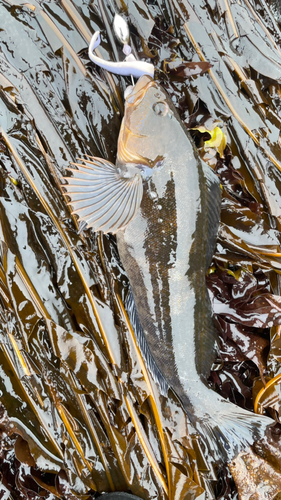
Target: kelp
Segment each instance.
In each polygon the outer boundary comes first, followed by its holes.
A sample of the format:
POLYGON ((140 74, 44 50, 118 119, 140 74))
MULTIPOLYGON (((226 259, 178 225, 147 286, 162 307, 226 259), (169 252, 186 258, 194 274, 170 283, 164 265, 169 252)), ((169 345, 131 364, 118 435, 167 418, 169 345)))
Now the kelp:
MULTIPOLYGON (((2 252, 1 291, 2 330, 1 339, 1 401, 7 413, 6 431, 14 441, 16 465, 15 483, 3 480, 4 487, 14 495, 27 494, 54 495, 59 498, 88 498, 95 492, 120 490, 132 492, 144 498, 175 496, 195 499, 204 492, 204 480, 199 471, 197 461, 207 477, 209 469, 198 446, 194 449, 189 433, 187 420, 176 397, 172 395, 169 402, 162 398, 145 368, 122 302, 124 286, 120 287, 107 259, 104 246, 115 252, 114 243, 109 239, 104 243, 100 236, 82 232, 78 236, 60 185, 63 174, 70 161, 89 153, 113 159, 121 120, 109 87, 99 78, 94 78, 77 54, 87 43, 76 28, 82 26, 81 15, 74 4, 67 3, 65 8, 55 3, 20 5, 1 4, 1 17, 7 24, 2 40, 4 50, 1 55, 2 84, 1 97, 1 115, 8 119, 2 122, 1 163, 3 178, 1 186, 1 230, 2 252), (110 145, 106 139, 111 129, 110 145), (23 40, 16 49, 17 38, 23 40)), ((3 463, 2 478, 7 474, 3 463)), ((91 31, 98 29, 93 21, 91 31)))
POLYGON ((86 499, 107 491, 129 491, 145 499, 237 498, 233 477, 242 500, 255 493, 257 500, 280 492, 280 435, 278 423, 250 453, 242 454, 228 469, 214 464, 199 437, 195 436, 176 396, 170 391, 168 399, 164 398, 146 370, 124 307, 128 281, 118 259, 114 238, 78 229, 77 221, 71 217, 61 182, 69 163, 88 153, 114 162, 123 107, 122 96, 125 82, 89 64, 87 46, 93 31, 102 30, 101 58, 116 60, 124 57, 111 32, 114 12, 121 12, 130 25, 132 50, 136 57, 151 58, 157 69, 159 78, 171 96, 187 129, 202 127, 212 132, 221 123, 226 131, 227 147, 208 144, 211 134, 197 134, 194 138, 201 155, 219 176, 222 187, 222 213, 216 251, 207 278, 220 340, 220 351, 210 376, 210 385, 238 405, 279 418, 280 342, 281 307, 280 294, 281 251, 280 246, 280 80, 281 76, 280 31, 264 0, 236 3, 213 1, 119 2, 107 4, 100 1, 87 3, 78 0, 42 1, 2 0, 0 4, 0 84, 1 248, 0 289, 1 339, 0 362, 1 418, 0 491, 3 498, 32 498, 37 495, 47 498, 86 499), (269 475, 275 479, 264 491, 263 486, 269 475), (248 481, 253 490, 244 488, 248 481))
POLYGON ((179 58, 170 62, 164 61, 163 69, 169 76, 171 78, 175 81, 176 80, 182 81, 192 76, 199 75, 203 74, 204 72, 209 70, 212 66, 209 62, 184 62, 179 58))

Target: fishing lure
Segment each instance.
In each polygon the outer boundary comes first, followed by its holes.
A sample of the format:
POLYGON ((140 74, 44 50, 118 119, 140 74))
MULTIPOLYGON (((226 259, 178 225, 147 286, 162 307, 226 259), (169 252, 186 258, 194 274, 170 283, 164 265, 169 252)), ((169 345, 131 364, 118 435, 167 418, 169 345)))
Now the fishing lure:
POLYGON ((123 51, 127 54, 123 62, 115 62, 107 61, 95 55, 94 51, 99 45, 101 40, 99 31, 95 32, 90 42, 88 52, 90 60, 102 68, 117 75, 128 76, 139 78, 145 74, 150 75, 153 79, 154 75, 154 66, 150 63, 136 60, 136 59, 131 52, 131 48, 128 44, 129 38, 129 32, 126 28, 127 25, 121 16, 115 15, 114 28, 116 35, 121 43, 124 45, 123 51))

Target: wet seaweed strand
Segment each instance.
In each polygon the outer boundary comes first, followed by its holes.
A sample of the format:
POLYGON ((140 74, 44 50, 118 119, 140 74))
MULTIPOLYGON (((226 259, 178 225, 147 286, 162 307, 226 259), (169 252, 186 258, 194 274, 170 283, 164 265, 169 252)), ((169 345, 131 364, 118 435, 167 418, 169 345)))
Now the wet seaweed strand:
MULTIPOLYGON (((106 83, 87 73, 85 56, 76 57, 85 46, 86 37, 79 34, 87 28, 89 34, 104 23, 97 3, 90 7, 77 3, 52 3, 10 8, 6 2, 1 5, 2 19, 12 20, 21 36, 22 48, 9 34, 9 24, 1 35, 1 108, 8 121, 2 125, 12 154, 2 154, 1 165, 22 183, 21 189, 5 180, 1 220, 2 236, 9 248, 8 266, 4 273, 9 279, 2 289, 4 317, 14 307, 14 314, 5 318, 5 323, 12 320, 16 333, 4 333, 14 357, 12 364, 19 369, 14 379, 30 381, 17 390, 24 402, 33 401, 28 416, 40 414, 41 422, 50 422, 50 401, 55 402, 54 436, 62 431, 60 441, 68 449, 77 448, 72 459, 66 451, 64 458, 68 488, 63 491, 61 479, 55 492, 66 497, 71 494, 89 497, 91 490, 104 491, 110 484, 109 475, 116 488, 128 488, 128 481, 135 492, 146 498, 162 494, 157 488, 157 480, 140 446, 126 406, 114 403, 122 399, 115 382, 121 376, 112 369, 98 323, 92 312, 92 301, 96 300, 100 315, 115 303, 114 320, 118 326, 118 342, 114 344, 112 335, 107 343, 118 353, 122 373, 128 373, 127 364, 134 360, 133 351, 123 351, 126 340, 122 303, 108 290, 97 251, 97 243, 84 234, 77 237, 66 206, 56 184, 70 161, 87 153, 113 160, 120 123, 106 83), (100 366, 95 390, 72 351, 83 349, 85 341, 91 346, 85 353, 85 366, 100 366), (126 470, 121 475, 115 459, 130 454, 142 472, 141 477, 126 470), (100 448, 95 456, 107 473, 85 473, 83 467, 92 464, 94 447, 100 448), (91 440, 98 434, 98 444, 87 445, 89 422, 95 427, 91 440), (80 283, 73 261, 78 263, 88 294, 80 283), (60 336, 65 339, 66 351, 53 340, 60 336), (79 477, 79 494, 75 489, 75 477, 79 477), (56 232, 46 213, 53 216, 56 232), (18 268, 13 262, 13 254, 17 256, 18 268), (87 364, 94 354, 95 364, 87 364), (60 386, 61 400, 55 389, 60 386), (122 447, 113 451, 116 442, 122 447), (34 39, 34 26, 39 37, 34 39), (24 240, 29 250, 24 252, 24 240), (42 385, 39 373, 44 373, 42 385), (42 394, 46 410, 42 409, 42 394), (39 348, 45 341, 46 349, 39 348)), ((199 100, 204 103, 210 115, 225 122, 235 171, 244 176, 246 189, 237 190, 237 182, 231 181, 229 156, 222 160, 221 177, 224 187, 223 218, 212 279, 217 279, 226 303, 234 299, 229 291, 244 286, 249 275, 254 278, 253 299, 269 293, 279 295, 278 275, 280 257, 278 225, 280 192, 278 175, 262 152, 268 150, 273 158, 278 157, 279 64, 279 60, 268 45, 269 63, 262 65, 266 74, 257 76, 262 64, 254 61, 250 67, 248 54, 255 54, 254 40, 241 33, 241 17, 256 21, 254 34, 260 36, 257 25, 276 36, 269 19, 266 26, 257 11, 245 2, 241 8, 226 2, 224 9, 201 9, 181 2, 178 11, 189 27, 186 12, 196 13, 201 28, 191 32, 197 44, 204 44, 204 59, 214 65, 215 82, 207 75, 191 81, 167 84, 170 92, 178 102, 183 119, 185 111, 193 112, 199 100), (229 45, 233 38, 240 39, 244 60, 239 58, 229 45), (239 219, 239 233, 229 214, 231 209, 239 219), (272 229, 261 243, 261 228, 272 229), (233 101, 240 119, 234 121, 232 115, 233 101), (255 145, 250 147, 248 132, 255 145), (269 131, 266 138, 263 129, 269 131)), ((169 485, 171 498, 181 483, 181 495, 202 495, 201 484, 207 492, 211 466, 184 436, 187 432, 184 416, 172 397, 167 407, 160 405, 164 428, 173 428, 173 440, 166 438, 170 456, 178 466, 171 465, 169 485)), ((137 49, 151 55, 154 46, 159 51, 154 60, 160 69, 165 58, 173 56, 176 38, 167 31, 173 7, 143 4, 138 12, 133 4, 123 5, 124 12, 137 35, 133 39, 137 49)), ((233 317, 245 336, 257 334, 256 349, 258 364, 253 355, 249 365, 247 354, 241 360, 241 349, 236 348, 236 356, 214 371, 220 381, 217 385, 222 390, 221 378, 230 385, 235 381, 232 396, 238 404, 245 395, 245 372, 248 388, 256 376, 266 377, 265 351, 260 348, 266 336, 266 322, 260 327, 250 325, 247 333, 241 321, 241 306, 238 312, 226 320, 232 325, 233 317), (243 372, 227 370, 229 362, 233 369, 243 361, 243 372)), ((140 368, 134 373, 131 365, 129 379, 134 381, 131 388, 141 425, 153 446, 156 459, 162 468, 164 464, 153 423, 154 419, 149 407, 140 368)), ((111 259, 107 262, 108 274, 124 297, 126 282, 114 251, 114 242, 105 239, 111 259)), ((197 58, 184 26, 174 22, 175 33, 181 41, 176 53, 186 59, 197 58)), ((224 484, 230 498, 234 498, 230 478, 224 484)), ((104 57, 113 58, 109 45, 102 48, 104 57)), ((271 366, 271 375, 278 376, 278 359, 271 366)), ((276 300, 267 304, 267 315, 276 305, 276 300)), ((228 348, 238 345, 234 332, 228 348)), ((8 374, 8 353, 2 365, 8 374)), ((105 336, 115 330, 106 323, 105 336)), ((278 340, 272 332, 271 350, 278 340)), ((36 455, 29 435, 23 434, 36 455)), ((31 429, 38 434, 38 418, 31 429)), ((271 321, 278 325, 280 320, 277 314, 271 321)), ((217 497, 226 498, 226 493, 217 491, 217 497)), ((62 465, 57 457, 54 463, 58 469, 62 465)), ((256 313, 255 322, 265 310, 256 313)), ((251 296, 245 295, 246 302, 251 303, 251 296)), ((253 404, 249 395, 247 405, 253 404)))

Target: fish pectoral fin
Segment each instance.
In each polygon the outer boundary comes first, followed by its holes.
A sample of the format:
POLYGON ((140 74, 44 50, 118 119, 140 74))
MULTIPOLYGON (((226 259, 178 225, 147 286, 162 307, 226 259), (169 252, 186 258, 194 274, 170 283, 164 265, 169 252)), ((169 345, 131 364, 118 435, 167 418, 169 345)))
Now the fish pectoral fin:
POLYGON ((70 204, 73 209, 72 213, 78 216, 80 222, 85 222, 88 228, 92 228, 97 231, 116 233, 117 231, 125 229, 128 224, 136 215, 139 209, 143 193, 143 188, 141 174, 137 173, 129 177, 123 177, 122 172, 113 164, 105 160, 94 157, 88 157, 91 159, 81 160, 85 163, 74 163, 77 169, 68 168, 73 173, 72 177, 65 177, 68 183, 62 185, 71 200, 70 204))

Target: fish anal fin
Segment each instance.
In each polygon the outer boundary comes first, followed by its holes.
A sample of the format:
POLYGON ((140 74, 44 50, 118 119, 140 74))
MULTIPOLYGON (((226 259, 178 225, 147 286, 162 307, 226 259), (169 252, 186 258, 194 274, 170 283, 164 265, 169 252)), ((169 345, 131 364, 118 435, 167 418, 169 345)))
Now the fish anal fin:
POLYGON ((163 394, 167 398, 169 386, 168 383, 158 367, 152 355, 144 333, 143 329, 141 325, 136 307, 131 289, 130 288, 126 300, 125 307, 131 324, 135 334, 138 345, 147 368, 152 377, 157 384, 160 389, 162 396, 163 394))

